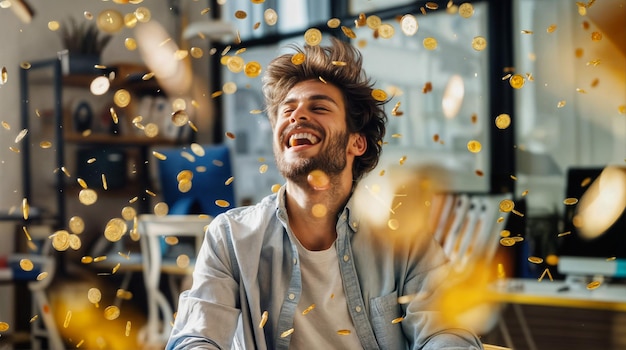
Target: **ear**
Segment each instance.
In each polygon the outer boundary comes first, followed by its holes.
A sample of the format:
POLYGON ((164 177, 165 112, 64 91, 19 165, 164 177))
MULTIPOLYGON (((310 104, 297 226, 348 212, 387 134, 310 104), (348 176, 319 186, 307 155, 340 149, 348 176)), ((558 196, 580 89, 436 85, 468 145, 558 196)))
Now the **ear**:
POLYGON ((364 135, 359 133, 355 133, 350 136, 350 141, 348 147, 348 152, 356 156, 360 156, 364 154, 367 148, 367 143, 364 135))

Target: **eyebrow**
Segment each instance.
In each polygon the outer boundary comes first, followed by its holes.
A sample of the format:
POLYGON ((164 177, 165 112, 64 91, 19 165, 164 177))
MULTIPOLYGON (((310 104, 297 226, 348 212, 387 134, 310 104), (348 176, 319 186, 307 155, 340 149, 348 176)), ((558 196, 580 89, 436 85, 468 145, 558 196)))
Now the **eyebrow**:
MULTIPOLYGON (((329 96, 328 95, 320 94, 315 94, 317 95, 312 95, 307 97, 306 100, 309 101, 318 101, 316 100, 328 101, 332 103, 338 107, 339 106, 337 102, 329 96)), ((298 101, 298 99, 296 98, 290 98, 285 100, 280 104, 283 105, 293 103, 298 101)))

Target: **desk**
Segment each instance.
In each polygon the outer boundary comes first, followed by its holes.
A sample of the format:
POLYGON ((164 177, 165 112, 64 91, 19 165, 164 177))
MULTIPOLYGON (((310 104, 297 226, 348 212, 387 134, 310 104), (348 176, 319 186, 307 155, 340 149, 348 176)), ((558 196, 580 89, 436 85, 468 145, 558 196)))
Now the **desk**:
MULTIPOLYGON (((172 329, 173 317, 173 310, 170 303, 159 288, 161 273, 189 274, 192 270, 192 264, 185 268, 178 267, 175 263, 166 263, 163 259, 163 252, 161 242, 161 237, 171 236, 182 237, 195 237, 195 253, 197 254, 203 240, 206 227, 211 221, 211 217, 200 217, 196 215, 174 215, 158 216, 150 214, 143 214, 138 217, 138 231, 141 236, 140 243, 143 267, 143 272, 146 290, 148 309, 148 318, 146 328, 146 344, 157 344, 161 345, 166 342, 172 329)), ((191 263, 195 260, 195 256, 190 256, 191 263)), ((173 291, 174 299, 178 294, 173 291)))

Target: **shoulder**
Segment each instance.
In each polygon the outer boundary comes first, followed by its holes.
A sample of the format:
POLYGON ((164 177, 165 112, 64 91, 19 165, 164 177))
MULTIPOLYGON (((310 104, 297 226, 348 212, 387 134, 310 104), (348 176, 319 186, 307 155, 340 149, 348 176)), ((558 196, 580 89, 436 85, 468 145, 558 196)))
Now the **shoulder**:
POLYGON ((231 209, 216 216, 212 221, 210 225, 210 231, 214 233, 221 232, 228 232, 235 238, 242 238, 252 233, 261 230, 265 230, 276 222, 276 216, 277 204, 276 195, 272 194, 262 199, 259 203, 249 206, 244 206, 231 209))

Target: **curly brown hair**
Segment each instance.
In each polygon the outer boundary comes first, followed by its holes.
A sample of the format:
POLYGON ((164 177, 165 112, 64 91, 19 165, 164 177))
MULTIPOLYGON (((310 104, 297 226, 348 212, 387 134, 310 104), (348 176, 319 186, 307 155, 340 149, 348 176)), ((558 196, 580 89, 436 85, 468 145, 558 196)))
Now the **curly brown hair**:
POLYGON ((276 124, 278 108, 290 90, 298 83, 309 80, 322 80, 339 88, 344 97, 346 109, 346 120, 349 133, 359 133, 365 136, 367 147, 365 153, 355 159, 353 167, 353 180, 358 180, 368 172, 375 168, 378 163, 382 149, 382 142, 386 129, 387 116, 382 106, 388 101, 378 101, 372 97, 373 83, 362 68, 362 55, 353 45, 331 37, 331 46, 307 45, 301 47, 290 45, 294 50, 305 55, 304 63, 300 64, 292 63, 293 54, 284 54, 271 61, 263 78, 263 91, 265 98, 266 110, 273 128, 276 124))

